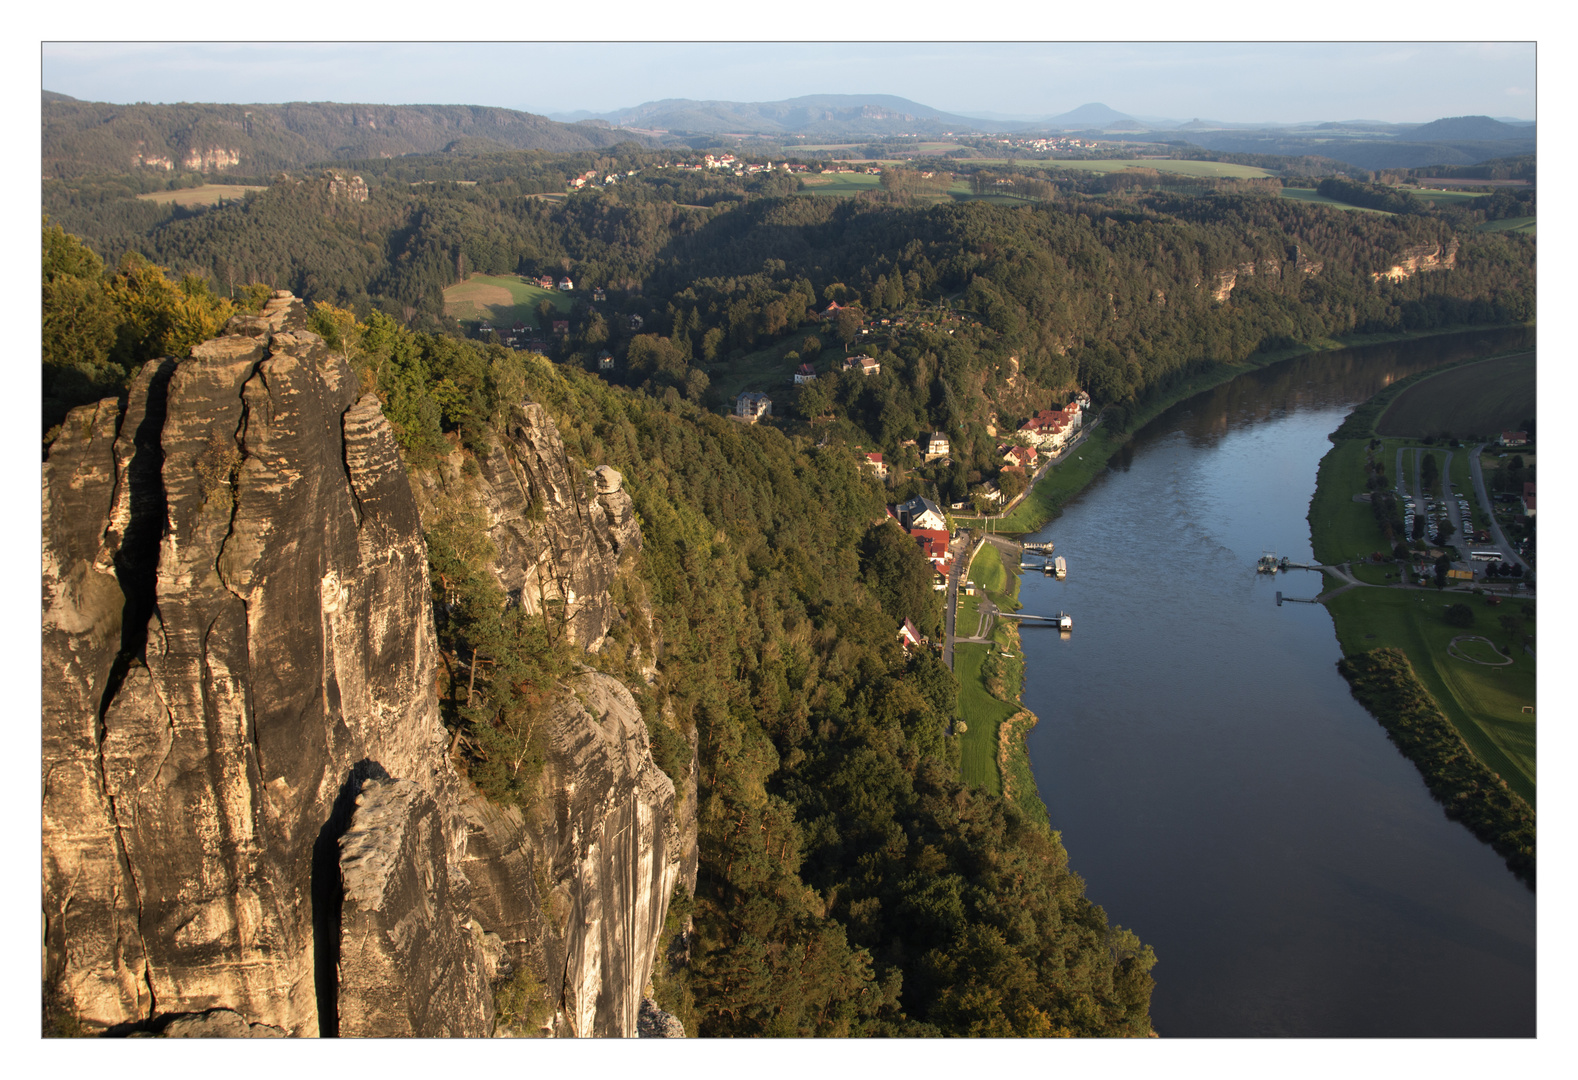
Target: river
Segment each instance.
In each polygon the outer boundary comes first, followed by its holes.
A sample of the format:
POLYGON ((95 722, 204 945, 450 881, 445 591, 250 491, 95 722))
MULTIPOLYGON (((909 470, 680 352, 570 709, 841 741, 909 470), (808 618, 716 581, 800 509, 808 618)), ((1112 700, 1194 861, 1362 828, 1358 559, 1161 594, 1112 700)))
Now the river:
POLYGON ((1142 429, 1095 482, 1033 539, 1052 540, 1069 565, 1066 581, 1024 574, 1020 594, 1027 613, 1070 612, 1073 633, 1025 629, 1026 704, 1041 719, 1027 741, 1037 784, 1090 897, 1157 951, 1152 1019, 1161 1036, 1533 1036, 1535 1032, 1535 896, 1490 848, 1443 814, 1416 771, 1353 697, 1335 665, 1341 655, 1329 615, 1321 605, 1275 604, 1274 593, 1311 598, 1322 588, 1317 573, 1255 574, 1262 550, 1313 562, 1306 516, 1328 436, 1353 407, 1396 379, 1459 357, 1533 345, 1533 332, 1499 330, 1300 357, 1255 371, 1175 406, 1142 429))

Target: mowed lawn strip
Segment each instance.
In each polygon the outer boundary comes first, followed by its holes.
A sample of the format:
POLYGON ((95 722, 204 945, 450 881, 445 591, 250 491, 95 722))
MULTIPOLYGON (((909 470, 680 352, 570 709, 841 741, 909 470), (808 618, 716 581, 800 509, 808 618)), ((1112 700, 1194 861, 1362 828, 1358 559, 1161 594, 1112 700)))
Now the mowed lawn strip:
POLYGON ((1018 711, 1017 707, 994 698, 986 689, 983 667, 990 646, 985 644, 956 644, 954 649, 955 671, 959 684, 959 708, 967 729, 960 737, 961 773, 965 782, 997 794, 1001 794, 1001 779, 997 763, 997 727, 1018 711))
POLYGON ((1375 426, 1377 433, 1386 436, 1419 435, 1445 433, 1461 436, 1495 434, 1512 428, 1535 412, 1536 355, 1532 352, 1513 356, 1490 359, 1448 369, 1414 383, 1401 392, 1380 417, 1375 426))
MULTIPOLYGON (((1314 553, 1318 562, 1329 565, 1342 563, 1384 548, 1385 543, 1368 502, 1354 502, 1353 495, 1365 492, 1366 440, 1350 439, 1338 443, 1322 459, 1318 468, 1317 485, 1309 513, 1314 553)), ((1392 468, 1388 466, 1388 476, 1390 480, 1392 468)))

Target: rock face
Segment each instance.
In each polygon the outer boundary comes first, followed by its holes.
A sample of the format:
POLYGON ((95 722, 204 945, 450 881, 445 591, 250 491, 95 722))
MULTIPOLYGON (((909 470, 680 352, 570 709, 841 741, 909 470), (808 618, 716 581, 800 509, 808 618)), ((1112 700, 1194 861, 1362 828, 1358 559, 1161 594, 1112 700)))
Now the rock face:
POLYGON ((1397 262, 1384 271, 1372 273, 1372 280, 1377 281, 1384 278, 1394 281, 1404 280, 1419 272, 1454 269, 1459 244, 1455 236, 1444 248, 1438 244, 1423 244, 1404 249, 1397 262))
POLYGON ((509 600, 535 616, 547 605, 564 614, 571 640, 596 653, 617 615, 609 593, 622 555, 639 550, 640 536, 629 494, 623 491, 620 474, 606 465, 589 477, 572 466, 556 425, 539 404, 527 402, 513 408, 504 436, 491 440, 489 453, 478 458, 480 477, 471 483, 461 475, 459 451, 438 473, 419 476, 425 508, 440 497, 439 489, 463 489, 486 510, 490 538, 498 554, 492 569, 509 600))
POLYGON ((500 935, 512 965, 534 964, 558 1009, 552 1027, 560 1035, 628 1035, 635 1032, 641 993, 654 964, 669 897, 683 874, 694 884, 694 860, 687 860, 686 830, 695 828, 678 814, 672 781, 652 762, 643 719, 627 688, 609 676, 589 671, 575 679, 550 716, 547 776, 549 789, 560 793, 553 806, 527 820, 516 810, 503 811, 475 796, 464 806, 470 834, 466 871, 476 892, 473 907, 479 922, 500 935))
MULTIPOLYGON (((451 764, 435 691, 437 654, 421 518, 390 427, 346 363, 307 330, 301 303, 278 293, 261 316, 241 317, 185 359, 152 361, 138 374, 122 412, 113 399, 72 412, 43 465, 42 889, 45 996, 92 1028, 160 1030, 178 1016, 228 1010, 250 1033, 407 1035, 486 1034, 493 1025, 488 921, 517 900, 499 890, 526 887, 528 906, 541 891, 468 848, 480 802, 451 764), (487 890, 472 890, 466 872, 491 875, 487 890)), ((652 766, 639 711, 621 687, 589 683, 555 715, 550 769, 563 791, 542 805, 554 827, 498 833, 499 858, 531 852, 565 911, 515 940, 515 956, 544 970, 572 955, 569 1031, 630 1035, 683 844, 672 840, 673 786, 652 766), (555 959, 529 951, 557 941, 555 959)), ((606 592, 618 551, 640 544, 627 496, 616 490, 587 499, 545 414, 529 403, 518 409, 519 434, 487 464, 502 480, 527 463, 524 487, 549 507, 538 522, 500 496, 499 519, 512 538, 520 586, 562 582, 579 642, 600 642, 614 613, 606 592)))

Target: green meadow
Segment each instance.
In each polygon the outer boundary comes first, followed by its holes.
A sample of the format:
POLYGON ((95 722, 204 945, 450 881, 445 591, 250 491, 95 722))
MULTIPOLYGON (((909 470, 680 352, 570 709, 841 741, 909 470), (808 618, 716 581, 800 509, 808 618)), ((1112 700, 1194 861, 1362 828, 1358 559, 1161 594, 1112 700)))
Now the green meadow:
POLYGON ((572 294, 542 288, 515 275, 501 276, 473 274, 469 279, 443 290, 445 313, 463 322, 478 322, 486 320, 497 326, 510 326, 516 321, 529 325, 538 325, 536 306, 543 299, 550 300, 558 313, 568 313, 572 304, 572 294))
POLYGON ((1284 187, 1281 192, 1282 198, 1321 204, 1349 210, 1392 216, 1390 212, 1376 209, 1356 206, 1320 194, 1314 189, 1308 188, 1284 187))
POLYGON ((1407 386, 1388 406, 1374 426, 1378 435, 1419 436, 1444 432, 1459 436, 1490 435, 1512 428, 1535 413, 1536 389, 1536 356, 1532 353, 1496 358, 1451 368, 1407 386))

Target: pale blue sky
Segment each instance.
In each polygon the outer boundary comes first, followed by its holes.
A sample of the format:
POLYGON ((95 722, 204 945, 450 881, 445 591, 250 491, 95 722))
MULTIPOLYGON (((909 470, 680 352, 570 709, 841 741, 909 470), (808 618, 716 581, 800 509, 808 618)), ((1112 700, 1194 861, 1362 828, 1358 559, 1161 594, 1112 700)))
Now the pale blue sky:
POLYGON ((1533 43, 1153 43, 1149 44, 917 43, 489 43, 239 44, 43 43, 42 87, 83 99, 122 103, 191 101, 260 103, 311 100, 492 105, 534 112, 605 111, 668 97, 765 102, 814 93, 885 93, 951 112, 1051 115, 1094 101, 1136 115, 1249 122, 1369 119, 1408 123, 1472 114, 1535 119, 1535 47, 1533 43))

